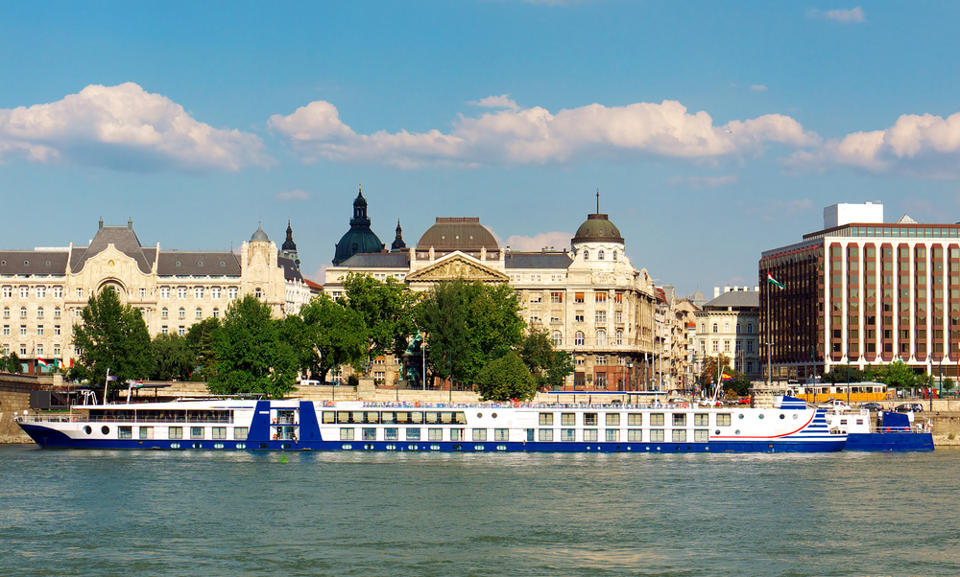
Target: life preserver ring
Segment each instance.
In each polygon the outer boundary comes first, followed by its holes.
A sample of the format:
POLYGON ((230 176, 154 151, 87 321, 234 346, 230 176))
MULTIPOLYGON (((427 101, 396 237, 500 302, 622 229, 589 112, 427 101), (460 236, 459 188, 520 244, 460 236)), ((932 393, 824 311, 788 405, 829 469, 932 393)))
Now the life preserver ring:
POLYGON ((414 403, 414 407, 420 407, 420 403, 419 401, 415 401, 414 403))
POLYGON ((512 404, 514 408, 519 407, 519 400, 515 399, 513 399, 512 402, 512 404))
POLYGON ((78 417, 74 416, 72 418, 71 416, 71 421, 74 422, 78 422, 78 417))
POLYGON ((329 400, 325 401, 323 406, 328 407, 333 407, 334 405, 333 401, 329 400))

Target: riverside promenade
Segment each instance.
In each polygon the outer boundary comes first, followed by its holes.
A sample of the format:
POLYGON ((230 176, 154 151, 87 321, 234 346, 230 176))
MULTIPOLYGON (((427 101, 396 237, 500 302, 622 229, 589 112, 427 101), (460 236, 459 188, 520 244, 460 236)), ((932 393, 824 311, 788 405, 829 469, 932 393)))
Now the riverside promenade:
MULTIPOLYGON (((378 388, 373 385, 372 379, 361 379, 360 386, 303 386, 294 390, 288 397, 314 401, 341 401, 354 400, 387 402, 391 401, 437 403, 475 403, 480 401, 476 393, 468 391, 453 391, 430 389, 404 389, 378 388)), ((13 420, 14 413, 30 410, 30 392, 61 388, 63 384, 59 376, 34 376, 16 375, 0 372, 0 444, 31 443, 30 439, 13 420)), ((907 402, 921 402, 925 410, 915 415, 921 423, 929 419, 933 425, 933 440, 937 447, 960 446, 960 399, 935 399, 931 412, 929 400, 897 399, 881 402, 885 409, 892 410, 895 406, 907 402)), ((173 381, 153 384, 168 385, 160 390, 161 400, 189 397, 201 397, 209 394, 205 383, 173 381)), ((572 393, 557 396, 539 393, 533 401, 540 403, 569 403, 586 402, 588 395, 572 393)), ((153 394, 140 391, 131 399, 135 402, 152 400, 153 394)))

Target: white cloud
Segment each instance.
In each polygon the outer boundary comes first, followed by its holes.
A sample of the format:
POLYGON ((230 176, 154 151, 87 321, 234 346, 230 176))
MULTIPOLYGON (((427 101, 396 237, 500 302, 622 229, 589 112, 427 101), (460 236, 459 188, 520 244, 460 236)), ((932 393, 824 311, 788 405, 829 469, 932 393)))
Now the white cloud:
POLYGON ((275 195, 278 200, 287 201, 300 201, 309 200, 312 196, 307 192, 302 189, 293 189, 291 190, 279 192, 275 195))
POLYGON ((539 234, 532 236, 519 236, 515 235, 508 238, 504 246, 508 246, 514 251, 539 251, 545 248, 553 248, 559 250, 568 248, 574 235, 566 232, 548 232, 539 234))
POLYGON ((774 221, 781 220, 785 217, 791 217, 801 213, 807 212, 813 209, 813 201, 809 198, 802 198, 790 200, 776 200, 767 202, 761 206, 748 209, 748 214, 759 215, 762 220, 770 222, 774 221))
POLYGON ((719 176, 697 176, 675 177, 668 180, 672 186, 685 186, 696 189, 705 188, 716 188, 725 186, 736 183, 739 178, 735 175, 723 175, 719 176))
POLYGON ((48 162, 63 160, 121 170, 155 170, 170 169, 192 171, 221 170, 234 171, 250 165, 268 165, 271 161, 259 136, 234 130, 217 129, 195 120, 178 104, 163 95, 149 93, 134 82, 115 86, 89 85, 76 94, 71 94, 56 102, 0 110, 0 161, 17 155, 33 162, 48 162))
POLYGON ((821 146, 809 151, 799 151, 793 154, 789 161, 792 165, 822 168, 837 166, 851 167, 877 173, 889 172, 923 177, 952 179, 960 178, 960 112, 945 118, 929 114, 918 115, 910 114, 901 115, 893 125, 887 129, 851 133, 839 139, 828 140, 821 146))
POLYGON ((750 90, 757 92, 765 92, 769 89, 766 85, 760 84, 754 84, 750 86, 750 90))
POLYGON ((486 108, 504 108, 512 110, 520 109, 517 103, 506 94, 502 94, 503 95, 490 96, 474 101, 467 102, 471 105, 486 108))
POLYGON ((844 9, 822 10, 814 9, 809 11, 809 16, 813 18, 818 18, 843 23, 863 23, 866 19, 865 13, 859 5, 851 9, 844 9))
POLYGON ((794 119, 776 113, 716 126, 708 113, 701 111, 691 114, 680 102, 638 103, 613 107, 594 104, 552 113, 541 107, 509 109, 487 112, 478 117, 459 116, 448 133, 435 129, 420 133, 379 131, 371 134, 358 134, 340 120, 336 107, 329 102, 315 101, 286 116, 272 115, 268 122, 269 127, 283 136, 309 161, 325 158, 340 161, 373 162, 409 168, 432 164, 479 165, 503 165, 565 163, 598 156, 646 155, 694 159, 715 158, 758 152, 767 142, 809 147, 820 140, 816 134, 808 132, 794 119))

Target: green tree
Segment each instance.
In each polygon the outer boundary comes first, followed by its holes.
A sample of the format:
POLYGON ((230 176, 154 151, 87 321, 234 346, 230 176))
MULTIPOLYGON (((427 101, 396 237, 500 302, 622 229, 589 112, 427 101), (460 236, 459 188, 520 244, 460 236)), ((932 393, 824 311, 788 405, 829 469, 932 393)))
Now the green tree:
POLYGON ((537 387, 541 388, 563 384, 564 379, 574 371, 574 364, 571 355, 563 351, 555 350, 546 332, 532 329, 523 339, 518 350, 519 355, 537 382, 537 387))
POLYGON ((193 325, 187 330, 186 342, 193 356, 194 365, 191 380, 210 380, 215 362, 214 353, 214 334, 220 326, 220 319, 211 317, 193 325))
POLYGON ((12 373, 20 373, 22 369, 21 362, 16 352, 12 352, 7 356, 0 356, 0 370, 12 373))
POLYGON ((879 380, 891 388, 899 388, 912 389, 918 386, 918 376, 907 364, 900 360, 894 362, 882 367, 882 371, 877 371, 879 380))
POLYGON ((832 368, 830 372, 823 375, 822 378, 823 382, 834 383, 846 383, 861 382, 865 380, 865 373, 854 366, 848 365, 837 365, 832 368))
POLYGON ((326 378, 329 371, 343 364, 358 364, 368 352, 366 330, 361 314, 324 294, 314 299, 301 310, 306 344, 300 351, 299 357, 302 368, 312 374, 318 374, 322 382, 326 382, 326 378))
POLYGON ((414 312, 417 323, 426 335, 427 361, 433 372, 443 378, 452 377, 455 381, 475 383, 481 370, 491 361, 501 357, 521 343, 525 324, 519 314, 519 299, 517 293, 505 284, 491 285, 459 279, 438 283, 425 295, 414 312))
POLYGON ((252 295, 248 295, 241 299, 233 302, 229 307, 220 328, 215 331, 213 345, 215 358, 214 373, 208 384, 210 391, 217 394, 260 393, 279 399, 294 388, 297 374, 297 357, 291 346, 280 337, 280 321, 271 319, 270 308, 252 295))
POLYGON ((81 311, 82 324, 73 325, 73 343, 80 351, 78 366, 82 368, 72 374, 84 375, 94 386, 103 383, 109 370, 110 375, 117 376, 110 388, 122 388, 128 379, 138 379, 147 377, 153 372, 154 362, 149 334, 139 311, 122 303, 113 287, 107 287, 98 294, 90 297, 87 304, 81 311))
POLYGON ((953 378, 947 377, 943 379, 941 387, 944 391, 949 392, 953 389, 955 384, 953 378))
POLYGON ((729 367, 729 357, 720 354, 716 357, 705 357, 701 372, 699 376, 700 383, 705 387, 716 384, 718 377, 718 358, 722 368, 729 367))
POLYGON ((344 281, 346 297, 345 305, 361 314, 366 329, 367 343, 367 354, 371 359, 389 352, 399 357, 405 352, 409 336, 416 330, 412 313, 417 298, 403 283, 391 277, 382 282, 369 275, 349 273, 344 281))
POLYGON ((516 352, 510 351, 503 356, 488 363, 480 372, 477 379, 477 388, 483 401, 506 401, 511 399, 528 400, 535 396, 537 387, 536 380, 530 372, 527 366, 516 352))
POLYGON ((155 361, 155 367, 151 377, 157 380, 187 380, 195 366, 195 357, 188 344, 186 337, 169 334, 162 334, 154 338, 151 344, 155 361))

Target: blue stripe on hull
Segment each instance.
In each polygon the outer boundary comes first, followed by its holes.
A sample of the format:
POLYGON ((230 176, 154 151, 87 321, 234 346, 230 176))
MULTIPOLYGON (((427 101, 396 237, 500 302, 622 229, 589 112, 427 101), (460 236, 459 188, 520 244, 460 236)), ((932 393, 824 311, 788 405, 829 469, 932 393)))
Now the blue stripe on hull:
POLYGON ((934 445, 931 433, 895 432, 887 433, 855 433, 849 434, 844 450, 850 451, 895 452, 934 451, 934 445))

